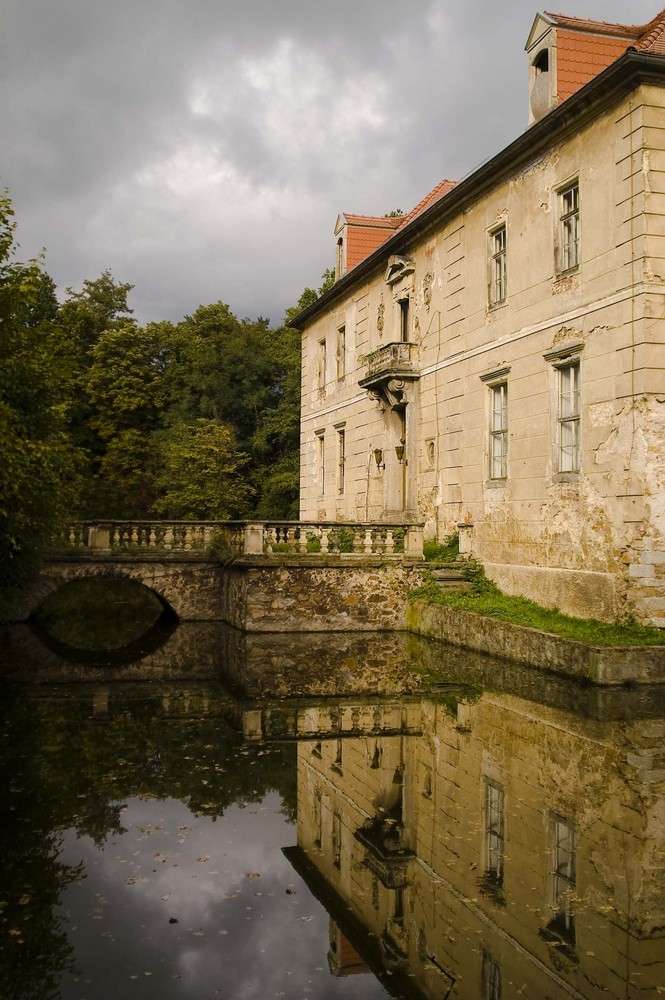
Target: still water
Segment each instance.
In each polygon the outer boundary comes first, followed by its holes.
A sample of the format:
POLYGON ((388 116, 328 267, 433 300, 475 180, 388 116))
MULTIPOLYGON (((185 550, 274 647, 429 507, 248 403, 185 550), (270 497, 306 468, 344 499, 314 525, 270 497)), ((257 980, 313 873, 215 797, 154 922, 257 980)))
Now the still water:
POLYGON ((606 691, 582 687, 406 636, 244 636, 217 625, 179 625, 137 647, 137 637, 107 653, 93 651, 86 662, 83 643, 16 625, 5 637, 1 687, 0 996, 7 999, 117 1000, 121 998, 359 998, 653 998, 665 994, 665 691, 657 689, 606 691))

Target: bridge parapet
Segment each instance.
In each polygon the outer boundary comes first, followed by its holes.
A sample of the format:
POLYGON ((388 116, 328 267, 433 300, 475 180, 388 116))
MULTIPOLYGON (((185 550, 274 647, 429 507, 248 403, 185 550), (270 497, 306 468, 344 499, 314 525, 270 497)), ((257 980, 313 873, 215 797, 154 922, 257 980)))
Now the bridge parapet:
POLYGON ((72 523, 53 544, 53 549, 82 555, 117 553, 153 554, 157 556, 201 555, 258 556, 307 556, 313 559, 334 556, 350 560, 372 556, 400 559, 423 559, 423 524, 388 524, 376 522, 234 521, 137 521, 113 520, 72 523))

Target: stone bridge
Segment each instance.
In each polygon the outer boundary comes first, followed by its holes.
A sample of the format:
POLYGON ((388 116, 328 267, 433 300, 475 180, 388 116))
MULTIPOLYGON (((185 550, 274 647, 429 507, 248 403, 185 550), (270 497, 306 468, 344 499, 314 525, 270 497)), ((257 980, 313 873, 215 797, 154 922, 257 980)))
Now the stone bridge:
POLYGON ((365 523, 251 522, 99 521, 71 525, 49 552, 38 578, 16 604, 12 619, 25 622, 48 595, 73 580, 94 577, 131 578, 149 588, 183 621, 224 621, 246 631, 334 631, 405 630, 407 593, 421 582, 423 525, 365 523))

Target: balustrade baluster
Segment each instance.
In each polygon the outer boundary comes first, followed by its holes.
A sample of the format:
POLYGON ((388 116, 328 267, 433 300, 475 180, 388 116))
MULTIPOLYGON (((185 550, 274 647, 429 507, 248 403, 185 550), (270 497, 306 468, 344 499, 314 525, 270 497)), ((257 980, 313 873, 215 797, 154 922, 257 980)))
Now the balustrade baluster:
POLYGON ((394 552, 395 543, 394 540, 394 533, 392 528, 389 527, 385 529, 385 549, 386 553, 391 554, 394 552))
POLYGON ((367 527, 364 534, 364 553, 370 553, 373 551, 372 540, 372 532, 371 528, 367 527))
POLYGON ((174 541, 173 529, 171 525, 167 524, 164 529, 163 543, 164 549, 172 549, 174 541))
POLYGON ((328 553, 329 549, 329 542, 330 528, 326 527, 322 527, 319 534, 321 546, 320 550, 322 554, 328 553))
POLYGON ((192 533, 191 528, 188 526, 184 528, 184 544, 183 546, 185 550, 191 550, 192 546, 192 533))
POLYGON ((286 542, 288 546, 288 551, 291 552, 297 550, 296 537, 296 531, 294 526, 288 526, 286 530, 286 542))

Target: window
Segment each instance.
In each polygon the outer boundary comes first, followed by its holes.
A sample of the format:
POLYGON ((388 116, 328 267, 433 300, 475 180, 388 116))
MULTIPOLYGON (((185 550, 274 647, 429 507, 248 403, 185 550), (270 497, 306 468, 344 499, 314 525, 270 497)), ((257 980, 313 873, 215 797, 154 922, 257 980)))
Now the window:
POLYGON ((505 301, 507 293, 507 234, 506 225, 504 224, 490 233, 490 280, 489 297, 490 305, 496 305, 505 301))
POLYGON ((410 301, 408 297, 399 300, 400 314, 400 341, 407 343, 409 340, 409 311, 410 301))
POLYGON ((318 491, 320 496, 323 496, 325 492, 325 434, 322 432, 316 432, 317 443, 317 469, 318 491))
POLYGON ((485 797, 485 834, 486 862, 485 873, 488 880, 499 886, 503 884, 504 838, 504 792, 501 786, 493 782, 487 781, 485 797))
POLYGON ((325 390, 327 379, 327 349, 326 340, 323 339, 318 342, 318 349, 317 382, 319 390, 325 390))
POLYGON ((507 479, 508 414, 508 391, 506 382, 491 387, 490 461, 490 479, 507 479))
POLYGON ((559 457, 558 466, 560 472, 578 472, 580 468, 580 365, 578 360, 569 364, 565 364, 558 368, 558 447, 559 457))
POLYGON ((562 817, 552 816, 552 901, 554 916, 548 927, 567 940, 574 941, 575 928, 572 904, 576 888, 576 833, 574 825, 562 817))
POLYGON ((344 494, 345 490, 345 464, 346 458, 345 453, 346 449, 345 442, 345 429, 337 429, 338 445, 337 481, 338 494, 344 494))
POLYGON ((344 246, 343 237, 340 236, 337 241, 336 248, 336 256, 335 277, 337 281, 344 275, 344 246))
POLYGON ((560 204, 560 242, 561 252, 560 267, 562 272, 568 271, 577 268, 580 262, 580 226, 579 203, 579 184, 575 182, 559 192, 560 204))
POLYGON ((336 376, 338 381, 343 380, 346 374, 346 339, 345 326, 341 326, 337 332, 336 357, 336 376))
POLYGON ((483 1000, 501 1000, 501 971, 498 965, 487 952, 483 951, 482 956, 482 994, 483 1000))
POLYGON ((339 814, 335 813, 333 816, 332 831, 332 844, 333 864, 337 869, 341 869, 341 818, 339 814))

